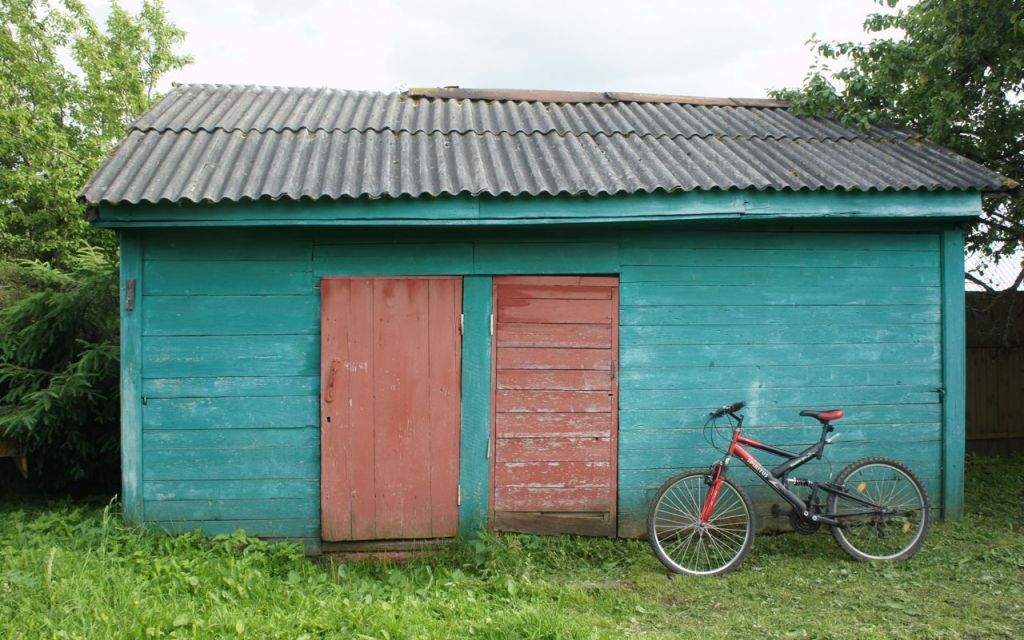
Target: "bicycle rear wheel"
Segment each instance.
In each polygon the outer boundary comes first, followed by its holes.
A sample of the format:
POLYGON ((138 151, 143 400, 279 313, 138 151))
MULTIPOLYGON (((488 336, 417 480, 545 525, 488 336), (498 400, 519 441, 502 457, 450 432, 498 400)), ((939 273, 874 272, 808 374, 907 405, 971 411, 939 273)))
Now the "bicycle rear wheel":
POLYGON ((859 460, 845 467, 834 483, 846 487, 846 491, 852 498, 841 494, 830 494, 828 511, 847 526, 832 528, 833 537, 843 550, 858 561, 887 560, 899 560, 911 557, 919 550, 925 539, 930 522, 930 513, 927 493, 917 476, 905 464, 886 458, 873 457, 859 460), (879 506, 875 510, 867 507, 853 498, 867 499, 879 506))
POLYGON ((665 567, 675 573, 704 576, 724 574, 736 568, 750 549, 754 535, 753 512, 750 501, 741 488, 724 478, 712 515, 706 524, 701 524, 701 511, 710 488, 706 481, 707 470, 692 470, 680 474, 668 480, 657 492, 648 513, 648 537, 655 554, 665 567))

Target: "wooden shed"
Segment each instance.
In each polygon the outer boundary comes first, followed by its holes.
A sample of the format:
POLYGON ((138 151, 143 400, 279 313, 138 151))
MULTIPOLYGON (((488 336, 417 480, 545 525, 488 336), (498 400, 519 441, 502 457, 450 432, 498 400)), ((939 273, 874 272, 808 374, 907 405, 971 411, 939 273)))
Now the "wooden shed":
MULTIPOLYGON (((810 443, 819 429, 798 410, 843 406, 842 437, 812 472, 823 476, 866 454, 892 455, 908 462, 924 480, 937 509, 950 518, 961 512, 964 444, 964 345, 963 224, 979 215, 983 192, 1005 188, 1005 179, 910 132, 879 127, 853 131, 827 119, 795 116, 782 102, 630 94, 429 89, 395 93, 233 86, 180 86, 145 114, 82 192, 95 225, 117 229, 121 236, 123 504, 129 517, 165 528, 304 539, 312 549, 361 541, 443 539, 482 528, 636 537, 654 489, 679 469, 707 465, 718 456, 700 430, 710 408, 744 399, 755 437, 779 445, 810 443)), ((772 495, 757 490, 760 525, 782 526, 786 518, 771 516, 772 495)))

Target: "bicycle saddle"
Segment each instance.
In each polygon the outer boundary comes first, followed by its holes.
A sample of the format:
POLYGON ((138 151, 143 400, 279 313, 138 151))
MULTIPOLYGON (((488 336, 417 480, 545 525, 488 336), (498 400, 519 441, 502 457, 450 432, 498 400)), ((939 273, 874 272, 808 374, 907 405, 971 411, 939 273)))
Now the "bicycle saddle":
POLYGON ((822 422, 827 422, 840 419, 844 416, 844 411, 839 409, 834 409, 830 410, 806 410, 800 411, 799 416, 812 417, 822 422))

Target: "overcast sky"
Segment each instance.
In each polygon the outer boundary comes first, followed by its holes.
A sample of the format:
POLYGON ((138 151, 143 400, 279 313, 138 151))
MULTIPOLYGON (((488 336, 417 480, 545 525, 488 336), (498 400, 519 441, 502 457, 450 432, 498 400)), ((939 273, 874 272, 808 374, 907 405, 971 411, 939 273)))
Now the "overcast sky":
MULTIPOLYGON (((805 43, 813 32, 826 39, 860 38, 863 18, 877 6, 872 0, 633 0, 547 1, 425 0, 164 0, 172 20, 189 33, 183 49, 194 56, 196 63, 168 77, 164 90, 173 82, 260 84, 390 90, 427 86, 445 86, 630 91, 712 96, 762 97, 768 89, 799 84, 812 60, 805 43)), ((85 1, 98 18, 107 14, 107 0, 85 1)), ((140 2, 123 0, 122 4, 134 12, 140 2)))

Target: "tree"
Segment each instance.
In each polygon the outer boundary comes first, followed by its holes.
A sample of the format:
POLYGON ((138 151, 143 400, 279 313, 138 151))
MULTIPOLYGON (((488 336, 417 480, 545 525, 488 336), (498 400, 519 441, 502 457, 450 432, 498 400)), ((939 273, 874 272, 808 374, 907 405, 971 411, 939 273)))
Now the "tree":
POLYGON ((126 131, 131 121, 143 112, 155 96, 155 83, 168 72, 186 65, 191 59, 173 52, 185 34, 168 21, 161 0, 146 0, 138 15, 131 15, 113 1, 105 29, 100 28, 79 0, 66 0, 58 6, 46 0, 0 0, 0 256, 60 262, 74 253, 83 242, 111 250, 116 246, 112 232, 90 228, 76 197, 84 183, 126 131))
POLYGON ((127 129, 155 98, 156 83, 169 71, 186 65, 190 58, 174 53, 185 34, 169 22, 160 0, 146 0, 134 16, 114 2, 104 28, 98 25, 79 0, 0 0, 0 437, 16 439, 26 447, 39 485, 67 487, 73 482, 94 486, 116 477, 118 444, 118 291, 116 239, 111 232, 90 227, 76 195, 127 129))
MULTIPOLYGON (((898 0, 878 0, 881 10, 868 16, 863 29, 870 38, 866 43, 809 40, 816 58, 801 87, 772 92, 775 97, 791 100, 796 112, 839 117, 846 124, 864 125, 881 122, 916 130, 935 142, 972 159, 1019 183, 1024 173, 1024 0, 922 0, 907 7, 898 0)), ((968 248, 996 258, 1011 256, 1024 246, 1024 195, 1019 192, 985 199, 983 219, 970 230, 967 239, 968 248)), ((1024 281, 1024 268, 1016 284, 1024 281)))

